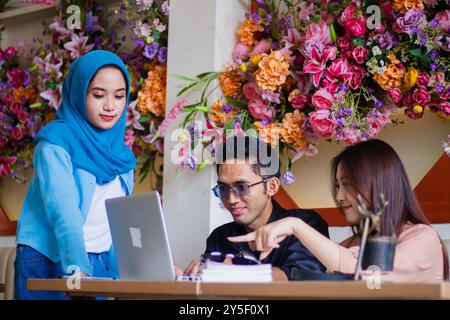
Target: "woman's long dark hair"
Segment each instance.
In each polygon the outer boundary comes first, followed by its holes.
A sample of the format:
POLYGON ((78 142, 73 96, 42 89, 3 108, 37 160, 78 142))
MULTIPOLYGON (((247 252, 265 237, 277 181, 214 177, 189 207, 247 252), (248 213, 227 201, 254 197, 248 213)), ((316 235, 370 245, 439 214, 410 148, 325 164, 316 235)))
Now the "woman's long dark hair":
MULTIPOLYGON (((380 224, 380 233, 384 236, 400 235, 402 226, 408 222, 415 224, 430 224, 423 212, 412 189, 405 169, 399 156, 391 146, 381 140, 373 139, 349 146, 343 150, 340 154, 333 158, 331 165, 331 172, 332 190, 333 196, 336 202, 336 177, 337 169, 339 165, 350 183, 355 194, 360 194, 370 209, 373 209, 374 205, 378 203, 380 194, 383 193, 386 199, 389 203, 381 218, 380 224)), ((444 261, 444 279, 448 280, 449 276, 449 269, 448 254, 445 246, 441 239, 444 261)))

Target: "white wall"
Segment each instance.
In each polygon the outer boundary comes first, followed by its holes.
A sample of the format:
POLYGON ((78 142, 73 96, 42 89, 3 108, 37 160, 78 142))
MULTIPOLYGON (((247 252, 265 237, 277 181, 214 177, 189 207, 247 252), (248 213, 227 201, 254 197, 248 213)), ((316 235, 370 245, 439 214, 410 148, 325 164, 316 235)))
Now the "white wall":
MULTIPOLYGON (((171 6, 168 55, 167 110, 177 101, 176 94, 183 85, 171 75, 177 74, 191 76, 204 72, 220 70, 226 62, 231 59, 231 54, 236 38, 236 31, 248 6, 248 1, 212 0, 171 0, 171 6)), ((215 169, 211 167, 205 169, 199 173, 187 169, 177 176, 174 165, 171 160, 170 152, 175 144, 170 138, 170 133, 176 128, 180 126, 181 118, 172 123, 166 135, 165 144, 166 155, 164 161, 164 170, 163 201, 165 217, 175 263, 182 267, 186 266, 193 258, 197 258, 205 250, 205 241, 212 229, 230 219, 229 215, 225 210, 220 208, 218 199, 213 197, 211 189, 216 183, 215 169)))

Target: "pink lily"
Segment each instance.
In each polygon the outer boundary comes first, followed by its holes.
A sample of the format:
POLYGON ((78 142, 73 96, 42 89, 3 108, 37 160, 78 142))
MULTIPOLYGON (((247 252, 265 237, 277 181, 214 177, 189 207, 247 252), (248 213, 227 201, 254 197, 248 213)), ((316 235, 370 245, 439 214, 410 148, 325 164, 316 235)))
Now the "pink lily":
POLYGON ((70 51, 70 54, 72 59, 76 59, 86 53, 90 51, 94 48, 94 44, 88 45, 87 44, 89 37, 79 37, 76 33, 72 33, 71 40, 71 41, 65 44, 64 48, 70 51))
POLYGON ((324 72, 326 65, 327 61, 335 59, 336 55, 336 49, 333 47, 329 47, 325 49, 321 56, 317 48, 313 47, 311 53, 311 58, 308 62, 304 67, 304 72, 313 75, 313 82, 315 87, 319 87, 320 81, 324 72))
POLYGON ((291 161, 294 162, 299 159, 304 155, 311 157, 317 155, 319 151, 318 150, 313 144, 308 144, 308 145, 302 148, 296 149, 296 153, 291 161))
POLYGON ((62 88, 60 84, 56 89, 49 89, 45 91, 40 93, 40 96, 45 99, 48 100, 49 104, 49 106, 53 107, 56 111, 59 107, 61 102, 61 92, 62 88))
POLYGON ((126 125, 128 126, 132 124, 133 128, 139 130, 144 130, 144 128, 140 122, 139 123, 140 113, 135 109, 137 102, 137 100, 136 100, 132 102, 126 107, 126 115, 127 113, 126 120, 126 125))
POLYGON ((336 60, 325 70, 325 76, 328 80, 333 82, 337 79, 351 80, 352 74, 349 70, 349 66, 348 61, 346 58, 340 58, 336 60))
POLYGON ((56 44, 57 43, 58 45, 60 41, 70 36, 72 32, 68 29, 64 27, 64 24, 60 16, 55 21, 55 22, 49 25, 49 29, 56 32, 54 34, 56 44))
POLYGON ((10 167, 17 159, 17 157, 1 157, 0 160, 0 176, 5 176, 9 174, 10 172, 10 167))

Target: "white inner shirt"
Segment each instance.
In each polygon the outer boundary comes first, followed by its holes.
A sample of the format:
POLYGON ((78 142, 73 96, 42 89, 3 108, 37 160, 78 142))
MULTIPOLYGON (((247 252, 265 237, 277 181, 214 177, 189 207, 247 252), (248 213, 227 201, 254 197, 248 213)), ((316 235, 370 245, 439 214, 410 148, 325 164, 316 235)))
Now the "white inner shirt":
POLYGON ((90 208, 83 228, 86 252, 97 253, 109 251, 111 246, 112 242, 106 210, 105 204, 104 200, 127 195, 122 185, 120 178, 117 175, 116 179, 103 185, 97 185, 95 190, 90 208))

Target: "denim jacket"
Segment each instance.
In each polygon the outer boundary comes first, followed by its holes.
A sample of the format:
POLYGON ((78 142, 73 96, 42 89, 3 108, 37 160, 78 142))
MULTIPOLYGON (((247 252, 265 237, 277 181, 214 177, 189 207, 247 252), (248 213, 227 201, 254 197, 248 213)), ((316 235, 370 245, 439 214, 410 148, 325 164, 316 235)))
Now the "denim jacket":
MULTIPOLYGON (((92 269, 85 246, 83 229, 96 187, 96 177, 85 170, 73 167, 70 155, 62 147, 41 140, 35 148, 34 161, 34 175, 26 196, 18 223, 17 238, 17 243, 30 246, 44 255, 54 262, 60 262, 64 272, 71 273, 71 268, 78 267, 80 271, 92 275, 92 269)), ((131 194, 134 184, 134 170, 119 176, 127 195, 131 194)), ((112 246, 109 252, 113 268, 112 273, 116 278, 118 275, 115 254, 112 246)))

